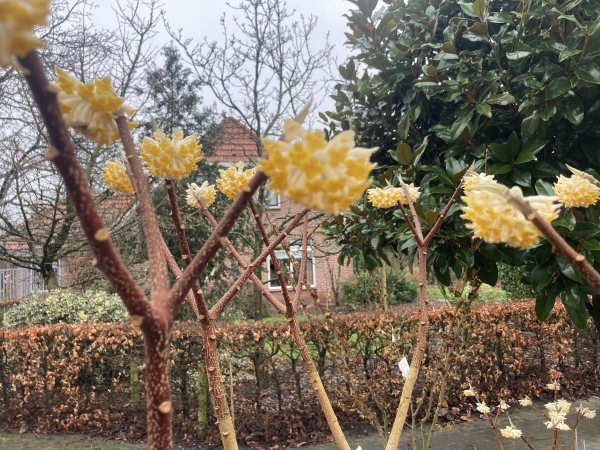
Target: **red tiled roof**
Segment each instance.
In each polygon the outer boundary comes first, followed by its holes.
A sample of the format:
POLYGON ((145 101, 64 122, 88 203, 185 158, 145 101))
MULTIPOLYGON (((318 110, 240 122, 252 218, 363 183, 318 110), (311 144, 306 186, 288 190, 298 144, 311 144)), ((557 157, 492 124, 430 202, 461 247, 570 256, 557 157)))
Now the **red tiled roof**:
POLYGON ((220 122, 219 127, 223 131, 222 143, 215 151, 213 155, 206 157, 206 161, 215 162, 235 163, 238 161, 248 162, 255 161, 258 157, 256 142, 256 134, 246 126, 239 121, 233 118, 227 117, 220 122))

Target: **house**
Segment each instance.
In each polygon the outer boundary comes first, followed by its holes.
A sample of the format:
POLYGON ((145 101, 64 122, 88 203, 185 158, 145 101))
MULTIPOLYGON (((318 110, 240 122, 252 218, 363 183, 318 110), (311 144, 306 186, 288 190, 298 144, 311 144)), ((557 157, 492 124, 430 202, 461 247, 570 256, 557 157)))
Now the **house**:
MULTIPOLYGON (((330 242, 325 242, 323 235, 318 232, 319 225, 324 219, 321 213, 311 212, 309 216, 309 241, 307 267, 307 283, 316 290, 322 303, 337 304, 339 293, 338 284, 340 280, 346 280, 352 276, 353 270, 351 266, 340 266, 337 261, 337 253, 335 249, 328 249, 330 242)), ((206 157, 207 161, 220 164, 226 167, 241 161, 251 166, 255 165, 259 156, 257 151, 256 136, 250 129, 236 119, 226 118, 219 124, 222 134, 222 143, 215 151, 213 155, 206 157)), ((282 198, 271 193, 268 198, 265 213, 263 219, 267 228, 277 227, 302 210, 302 206, 282 198)), ((275 297, 282 301, 281 288, 269 256, 263 267, 262 280, 275 297)), ((301 225, 287 238, 291 248, 291 256, 299 262, 301 257, 302 226, 301 225)), ((291 267, 292 263, 287 252, 283 249, 278 249, 275 253, 280 262, 291 267)), ((309 291, 305 288, 300 299, 308 304, 313 303, 309 291)), ((250 260, 251 256, 246 255, 246 259, 250 260)))
MULTIPOLYGON (((7 227, 3 227, 4 234, 0 236, 0 300, 10 300, 19 299, 35 292, 48 292, 48 286, 40 270, 44 255, 50 255, 54 252, 52 267, 56 278, 51 281, 61 287, 86 288, 103 282, 103 275, 91 266, 92 255, 87 245, 83 232, 74 212, 69 210, 65 201, 60 201, 53 205, 38 209, 19 226, 13 227, 7 232, 7 227), (70 223, 67 237, 63 240, 60 235, 64 222, 70 223), (59 239, 63 244, 56 244, 59 239)), ((133 203, 131 197, 119 194, 106 196, 102 194, 96 196, 97 206, 102 220, 108 227, 117 245, 124 240, 131 241, 129 237, 123 236, 132 230, 131 224, 138 219, 131 207, 133 203)), ((145 277, 148 269, 140 270, 139 280, 145 277)))

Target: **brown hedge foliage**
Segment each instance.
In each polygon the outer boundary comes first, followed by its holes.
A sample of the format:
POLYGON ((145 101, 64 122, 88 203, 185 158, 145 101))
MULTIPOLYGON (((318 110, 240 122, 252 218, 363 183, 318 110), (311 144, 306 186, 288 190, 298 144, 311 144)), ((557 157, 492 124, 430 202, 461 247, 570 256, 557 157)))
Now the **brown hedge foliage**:
MULTIPOLYGON (((46 432, 84 432, 131 439, 144 439, 144 407, 143 370, 139 380, 140 405, 131 406, 130 365, 132 361, 142 364, 143 345, 139 330, 126 324, 84 324, 33 327, 0 330, 0 401, 3 405, 0 420, 14 428, 27 421, 31 429, 46 432)), ((557 307, 546 323, 537 321, 530 301, 479 305, 471 310, 452 357, 448 399, 449 419, 471 414, 472 408, 459 393, 469 381, 491 403, 501 398, 509 402, 525 396, 545 396, 543 387, 551 370, 562 373, 563 394, 568 397, 596 394, 600 373, 597 365, 599 346, 594 330, 579 331, 574 328, 561 307, 557 307)), ((278 323, 225 323, 216 331, 224 360, 223 368, 229 384, 229 358, 235 391, 235 425, 245 442, 296 443, 327 439, 328 431, 285 322, 278 323)), ((396 364, 402 356, 410 356, 417 324, 415 315, 406 314, 387 317, 381 314, 361 313, 301 323, 303 331, 344 428, 363 427, 368 416, 360 405, 369 405, 375 416, 393 415, 403 381, 396 364), (391 340, 392 325, 396 341, 391 340)), ((196 372, 201 359, 201 340, 196 323, 179 323, 175 328, 171 355, 175 429, 180 438, 195 436, 196 392, 196 372)), ((427 373, 441 357, 438 353, 453 308, 431 309, 430 345, 416 397, 426 385, 427 373)))

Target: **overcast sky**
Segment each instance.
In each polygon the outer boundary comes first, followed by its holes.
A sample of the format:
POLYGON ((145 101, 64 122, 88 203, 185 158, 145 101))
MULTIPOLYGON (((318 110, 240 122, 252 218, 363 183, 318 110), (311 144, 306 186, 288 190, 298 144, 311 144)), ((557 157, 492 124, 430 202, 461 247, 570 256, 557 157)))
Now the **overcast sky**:
MULTIPOLYGON (((222 29, 220 23, 221 16, 226 13, 227 22, 231 21, 236 11, 229 8, 224 0, 165 0, 163 8, 166 20, 173 30, 182 29, 182 35, 200 42, 206 35, 211 40, 220 40, 222 36, 222 29)), ((287 0, 287 11, 296 10, 296 16, 313 14, 318 17, 318 24, 313 37, 314 48, 317 48, 329 31, 329 40, 335 46, 334 54, 339 62, 343 61, 349 52, 344 46, 347 19, 341 16, 347 13, 354 5, 344 0, 287 0)), ((107 28, 112 28, 111 24, 114 14, 112 7, 116 4, 116 0, 104 0, 99 3, 99 8, 94 14, 96 23, 107 28)), ((156 44, 164 44, 169 42, 170 38, 161 23, 160 32, 156 39, 156 44)), ((206 91, 202 93, 206 103, 212 103, 213 96, 206 91)), ((333 101, 322 104, 320 110, 329 109, 334 105, 333 101)), ((231 4, 237 5, 240 0, 232 0, 231 4)), ((233 23, 229 29, 234 30, 233 23)))

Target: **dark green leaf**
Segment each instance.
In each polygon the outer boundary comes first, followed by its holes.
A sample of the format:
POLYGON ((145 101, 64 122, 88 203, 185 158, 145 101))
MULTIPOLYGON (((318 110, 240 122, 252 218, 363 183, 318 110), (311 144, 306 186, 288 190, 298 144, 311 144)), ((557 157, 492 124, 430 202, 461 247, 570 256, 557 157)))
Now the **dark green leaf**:
POLYGON ((461 134, 468 125, 473 115, 473 110, 463 114, 456 119, 452 125, 450 135, 452 140, 457 140, 461 134))
POLYGON ((515 164, 522 164, 531 161, 535 159, 535 154, 532 152, 526 151, 522 151, 518 156, 514 163, 515 164))
POLYGON ((509 150, 507 146, 495 143, 492 143, 488 146, 495 158, 496 159, 502 162, 511 162, 511 156, 509 150))
POLYGON ((492 118, 492 114, 490 105, 486 103, 482 103, 477 105, 476 110, 479 114, 486 116, 489 118, 492 118))
POLYGON ((581 80, 597 84, 600 84, 600 67, 596 64, 589 64, 582 67, 575 71, 576 76, 581 80))
POLYGON ((510 164, 502 163, 497 163, 489 167, 487 173, 490 175, 499 175, 508 173, 512 170, 512 166, 510 164))
POLYGON ((405 143, 399 143, 396 149, 396 154, 398 162, 399 162, 406 165, 410 164, 412 156, 412 150, 409 144, 405 143))
POLYGON ((583 283, 582 278, 578 271, 571 266, 571 264, 563 258, 557 255, 557 262, 560 269, 563 274, 568 278, 579 283, 583 283))
POLYGON ((536 305, 535 307, 536 315, 541 322, 545 322, 554 307, 556 299, 556 292, 553 290, 549 290, 549 292, 545 292, 541 293, 536 296, 536 305))
POLYGON ((581 222, 577 222, 573 230, 574 236, 578 239, 586 239, 593 236, 600 234, 600 226, 592 223, 587 222, 583 222, 579 221, 581 222))
POLYGON ((554 196, 553 186, 551 183, 538 179, 535 184, 535 188, 538 195, 549 196, 554 196))
POLYGON ((555 270, 553 265, 537 266, 532 272, 531 277, 531 286, 535 291, 540 292, 549 284, 555 274, 555 270))
POLYGON ((531 114, 523 119, 521 126, 521 135, 524 137, 533 136, 537 129, 539 124, 540 118, 538 112, 539 111, 535 111, 531 114))

